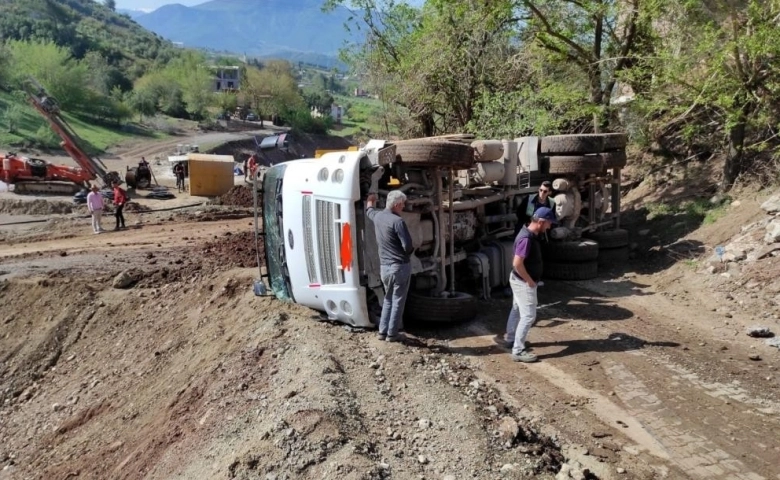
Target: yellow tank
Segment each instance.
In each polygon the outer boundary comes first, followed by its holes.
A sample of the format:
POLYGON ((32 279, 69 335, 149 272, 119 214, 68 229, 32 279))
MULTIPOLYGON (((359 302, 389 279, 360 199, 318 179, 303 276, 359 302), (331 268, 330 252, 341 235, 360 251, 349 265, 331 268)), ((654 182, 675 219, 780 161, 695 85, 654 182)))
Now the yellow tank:
POLYGON ((229 191, 234 186, 234 168, 235 164, 233 156, 227 155, 217 155, 193 153, 188 153, 189 177, 189 183, 190 195, 195 196, 220 196, 229 191))

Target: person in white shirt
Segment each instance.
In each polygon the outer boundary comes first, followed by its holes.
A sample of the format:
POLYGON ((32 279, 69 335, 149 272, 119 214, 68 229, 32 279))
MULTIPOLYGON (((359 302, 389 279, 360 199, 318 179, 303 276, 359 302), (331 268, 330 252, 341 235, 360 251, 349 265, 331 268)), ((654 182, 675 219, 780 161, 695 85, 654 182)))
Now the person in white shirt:
POLYGON ((94 234, 98 234, 104 231, 101 225, 101 220, 102 212, 104 207, 103 198, 99 192, 99 188, 96 184, 91 187, 91 191, 87 196, 87 205, 92 218, 92 226, 94 234))

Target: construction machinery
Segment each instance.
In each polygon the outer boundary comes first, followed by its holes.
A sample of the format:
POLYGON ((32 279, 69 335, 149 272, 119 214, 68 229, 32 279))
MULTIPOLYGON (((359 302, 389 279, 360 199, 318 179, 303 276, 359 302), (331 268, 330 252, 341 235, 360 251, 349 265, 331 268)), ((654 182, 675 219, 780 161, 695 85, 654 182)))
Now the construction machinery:
POLYGON ((61 115, 60 109, 56 99, 48 95, 42 86, 31 78, 25 85, 29 102, 48 122, 53 131, 62 139, 61 146, 77 164, 78 167, 55 165, 40 159, 30 158, 11 153, 0 155, 0 180, 14 187, 15 193, 48 193, 71 194, 89 187, 89 181, 100 180, 106 188, 116 181, 122 183, 122 179, 117 171, 109 171, 99 158, 89 156, 80 145, 81 141, 75 131, 68 124, 61 115))

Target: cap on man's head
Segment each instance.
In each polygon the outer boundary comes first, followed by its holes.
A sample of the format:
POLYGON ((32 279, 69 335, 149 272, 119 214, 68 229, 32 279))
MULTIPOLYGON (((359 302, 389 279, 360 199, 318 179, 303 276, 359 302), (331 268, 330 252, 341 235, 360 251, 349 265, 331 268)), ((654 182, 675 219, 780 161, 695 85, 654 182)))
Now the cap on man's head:
POLYGON ((546 207, 540 207, 534 212, 533 217, 534 219, 550 221, 553 225, 558 223, 555 214, 550 208, 546 207))

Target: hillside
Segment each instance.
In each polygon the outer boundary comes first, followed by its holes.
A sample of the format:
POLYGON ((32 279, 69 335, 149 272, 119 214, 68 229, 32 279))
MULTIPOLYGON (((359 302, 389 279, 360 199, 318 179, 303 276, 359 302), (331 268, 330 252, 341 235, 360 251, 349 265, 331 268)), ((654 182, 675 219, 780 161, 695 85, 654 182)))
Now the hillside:
POLYGON ((103 55, 111 65, 119 67, 131 80, 138 77, 150 66, 156 63, 164 63, 176 54, 176 49, 171 43, 144 29, 127 16, 112 11, 101 3, 90 0, 3 0, 0 4, 0 40, 50 40, 61 46, 68 47, 76 58, 81 58, 89 51, 96 51, 103 55))
POLYGON ((179 4, 166 5, 152 12, 137 17, 138 24, 174 42, 181 42, 186 46, 199 47, 263 57, 274 57, 320 64, 326 62, 335 63, 338 50, 351 38, 344 28, 344 24, 351 12, 341 7, 330 13, 322 13, 320 0, 213 0, 190 8, 179 4))

